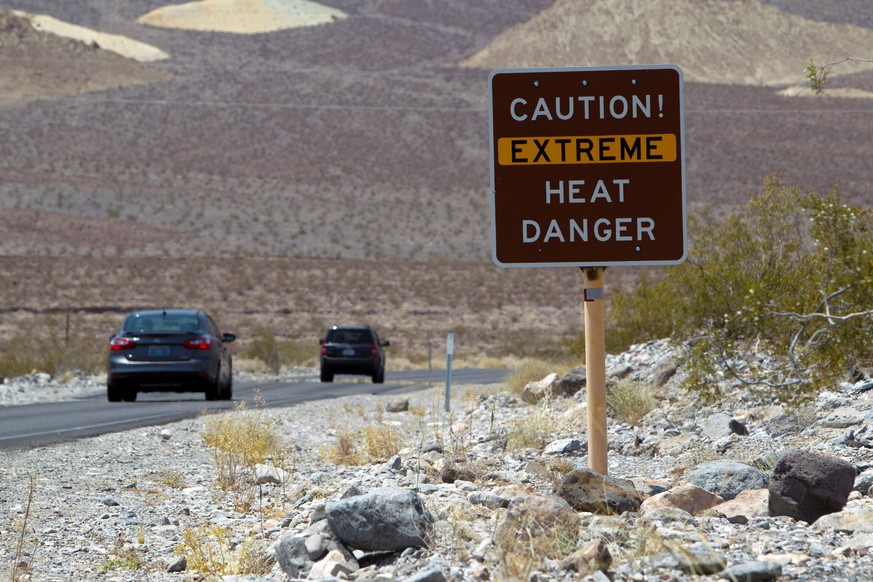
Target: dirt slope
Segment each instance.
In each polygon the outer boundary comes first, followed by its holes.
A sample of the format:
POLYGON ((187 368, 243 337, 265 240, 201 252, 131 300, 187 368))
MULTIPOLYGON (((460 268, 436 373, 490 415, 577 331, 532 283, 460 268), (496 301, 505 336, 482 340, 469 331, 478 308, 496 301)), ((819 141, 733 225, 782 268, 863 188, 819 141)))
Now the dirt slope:
POLYGON ((170 74, 140 62, 159 59, 162 53, 152 47, 113 35, 105 35, 80 27, 73 27, 55 19, 0 9, 0 105, 38 98, 48 98, 67 95, 74 95, 106 89, 157 82, 171 78, 170 74))

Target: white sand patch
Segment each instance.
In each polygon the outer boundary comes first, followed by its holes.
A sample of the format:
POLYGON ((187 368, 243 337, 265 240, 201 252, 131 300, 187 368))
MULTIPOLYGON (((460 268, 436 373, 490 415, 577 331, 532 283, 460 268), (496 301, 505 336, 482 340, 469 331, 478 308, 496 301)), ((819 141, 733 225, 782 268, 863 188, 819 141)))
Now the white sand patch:
MULTIPOLYGON (((555 4, 528 21, 501 33, 487 48, 463 62, 463 66, 486 68, 605 66, 675 63, 682 68, 688 81, 779 87, 798 84, 805 78, 805 68, 810 59, 819 64, 836 61, 851 55, 873 55, 873 30, 852 25, 813 21, 780 10, 759 0, 722 0, 716 1, 684 0, 557 0, 555 4)), ((832 74, 848 74, 873 68, 873 63, 847 62, 832 74)))
POLYGON ((141 62, 151 62, 166 59, 170 56, 156 47, 123 36, 99 32, 88 28, 66 22, 47 15, 41 15, 20 11, 12 11, 14 15, 28 19, 36 30, 45 32, 62 37, 81 41, 87 44, 95 43, 101 48, 141 62))
POLYGON ((244 34, 252 34, 270 32, 284 29, 327 24, 346 17, 344 12, 306 0, 202 0, 183 4, 167 6, 157 9, 138 18, 139 23, 159 27, 244 34))

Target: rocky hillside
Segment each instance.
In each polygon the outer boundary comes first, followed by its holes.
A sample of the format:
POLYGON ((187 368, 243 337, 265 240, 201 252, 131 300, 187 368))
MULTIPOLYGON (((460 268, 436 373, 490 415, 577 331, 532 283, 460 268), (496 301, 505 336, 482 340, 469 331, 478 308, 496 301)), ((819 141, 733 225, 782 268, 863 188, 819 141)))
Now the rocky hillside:
POLYGON ((684 373, 668 344, 655 341, 609 359, 608 479, 587 471, 586 393, 581 369, 531 385, 521 395, 481 386, 455 387, 451 413, 444 412, 440 388, 393 396, 364 396, 271 410, 251 409, 33 450, 1 452, 0 576, 39 580, 195 580, 209 573, 236 580, 480 581, 485 580, 809 580, 858 581, 873 577, 870 534, 873 523, 873 440, 870 435, 872 381, 831 387, 808 406, 793 409, 751 397, 736 380, 724 382, 733 399, 707 406, 675 388, 684 373), (278 439, 270 455, 245 463, 228 449, 209 448, 223 427, 240 440, 267 433, 278 439))

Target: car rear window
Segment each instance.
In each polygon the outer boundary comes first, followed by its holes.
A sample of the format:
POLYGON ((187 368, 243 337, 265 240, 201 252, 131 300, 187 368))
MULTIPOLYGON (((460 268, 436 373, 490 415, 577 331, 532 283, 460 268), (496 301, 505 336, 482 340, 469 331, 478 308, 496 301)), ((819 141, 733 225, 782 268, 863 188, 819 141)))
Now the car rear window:
POLYGON ((371 334, 368 330, 348 330, 338 329, 336 330, 330 330, 327 337, 327 341, 331 343, 356 344, 372 344, 373 342, 371 334))
POLYGON ((125 323, 124 330, 129 332, 146 333, 175 333, 196 332, 199 328, 197 317, 196 315, 181 314, 166 314, 168 315, 146 316, 137 316, 129 318, 125 323))

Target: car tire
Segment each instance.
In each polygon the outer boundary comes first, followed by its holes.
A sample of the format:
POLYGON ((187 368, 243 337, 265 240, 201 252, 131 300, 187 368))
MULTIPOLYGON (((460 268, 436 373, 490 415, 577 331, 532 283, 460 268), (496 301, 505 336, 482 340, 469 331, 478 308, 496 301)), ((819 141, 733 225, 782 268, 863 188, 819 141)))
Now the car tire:
POLYGON ((384 383, 384 368, 382 368, 372 375, 372 379, 373 383, 377 383, 380 384, 384 383))
POLYGON ((233 384, 232 377, 229 377, 227 381, 221 388, 219 391, 218 398, 220 400, 232 400, 232 390, 233 384))
POLYGON ((208 401, 215 401, 219 399, 219 393, 220 389, 219 384, 219 380, 216 378, 215 382, 207 386, 205 390, 205 399, 208 401))
POLYGON ((121 402, 123 399, 124 391, 120 388, 116 386, 112 385, 107 385, 107 398, 109 402, 121 402))
POLYGON ((135 388, 131 388, 124 391, 123 396, 123 400, 127 402, 132 402, 136 401, 138 392, 135 388))
POLYGON ((329 383, 333 382, 334 378, 334 373, 327 369, 321 367, 320 381, 324 383, 329 383))

